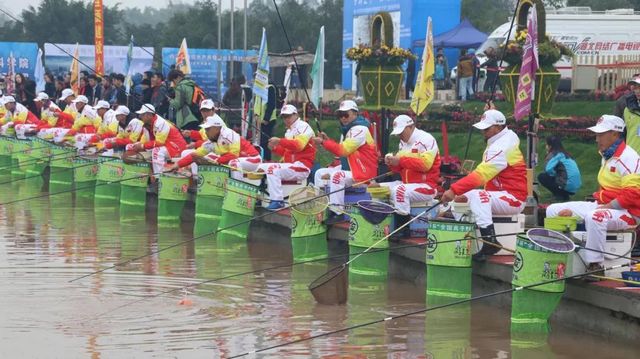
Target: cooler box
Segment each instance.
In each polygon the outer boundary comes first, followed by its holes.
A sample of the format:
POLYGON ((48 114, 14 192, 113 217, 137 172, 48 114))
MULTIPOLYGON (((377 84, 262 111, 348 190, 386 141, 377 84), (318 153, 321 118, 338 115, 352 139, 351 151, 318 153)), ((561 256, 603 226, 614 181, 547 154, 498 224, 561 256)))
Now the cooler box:
MULTIPOLYGON (((437 217, 439 210, 439 206, 436 206, 429 211, 419 219, 417 219, 410 223, 410 233, 411 237, 426 237, 428 232, 428 220, 432 219, 437 217)), ((411 219, 419 215, 434 204, 433 202, 414 202, 411 206, 411 219)))
MULTIPOLYGON (((635 240, 635 231, 621 231, 619 232, 608 232, 604 252, 615 254, 628 257, 631 253, 631 247, 635 240)), ((569 262, 569 275, 577 275, 585 272, 588 264, 584 255, 590 251, 580 248, 577 251, 572 253, 569 262)), ((629 264, 629 260, 610 255, 604 254, 605 260, 603 264, 605 268, 617 265, 629 264)), ((575 231, 571 233, 574 240, 582 247, 586 242, 587 233, 582 231, 575 231)), ((604 275, 612 277, 621 277, 621 272, 629 270, 629 266, 606 271, 604 275)))

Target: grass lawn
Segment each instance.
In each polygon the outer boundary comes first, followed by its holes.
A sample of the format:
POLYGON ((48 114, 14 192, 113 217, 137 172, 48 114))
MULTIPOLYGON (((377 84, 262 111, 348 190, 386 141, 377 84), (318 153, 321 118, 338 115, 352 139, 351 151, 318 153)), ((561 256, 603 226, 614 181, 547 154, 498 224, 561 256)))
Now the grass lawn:
MULTIPOLYGON (((564 141, 565 148, 575 157, 582 175, 583 186, 573 199, 582 200, 586 196, 592 194, 597 188, 597 175, 600 165, 600 156, 597 151, 595 143, 582 140, 569 139, 564 141)), ((449 146, 450 154, 457 156, 462 160, 464 156, 467 141, 468 133, 449 133, 449 146)), ((469 159, 479 162, 481 158, 486 145, 479 131, 473 131, 468 153, 469 159)), ((339 139, 339 128, 337 120, 324 118, 322 122, 322 128, 333 139, 339 139)), ((323 167, 332 161, 333 155, 321 148, 317 154, 317 162, 323 167)), ((538 146, 539 164, 536 170, 536 174, 543 170, 545 153, 543 140, 538 146)), ((549 192, 542 188, 538 190, 541 202, 551 202, 551 196, 549 192)), ((438 132, 431 133, 438 141, 441 153, 443 154, 442 134, 438 132)), ((278 119, 278 125, 275 130, 276 136, 281 136, 284 132, 282 121, 278 119)), ((526 154, 526 139, 521 137, 521 151, 526 154)), ((397 149, 397 138, 394 137, 390 146, 391 151, 397 149)))
MULTIPOLYGON (((554 103, 552 113, 544 117, 548 118, 552 118, 576 116, 580 117, 585 116, 594 117, 598 117, 604 114, 612 114, 614 109, 615 103, 614 101, 562 101, 554 103)), ((469 101, 462 104, 462 107, 466 110, 474 113, 481 114, 484 107, 484 103, 477 101, 469 101)), ((508 117, 513 113, 510 105, 503 101, 496 103, 497 109, 503 112, 508 117)))

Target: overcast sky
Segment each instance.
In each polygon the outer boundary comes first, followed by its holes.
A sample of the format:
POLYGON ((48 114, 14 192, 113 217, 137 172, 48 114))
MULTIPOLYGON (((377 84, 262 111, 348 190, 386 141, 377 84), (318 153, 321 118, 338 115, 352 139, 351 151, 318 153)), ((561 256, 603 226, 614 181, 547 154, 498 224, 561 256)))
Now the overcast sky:
MULTIPOLYGON (((121 8, 128 7, 136 7, 143 8, 147 6, 150 6, 158 8, 167 6, 170 0, 155 0, 151 1, 147 0, 102 0, 106 6, 112 6, 120 2, 121 8)), ((40 0, 0 0, 0 7, 5 10, 8 10, 15 15, 19 15, 21 11, 29 6, 37 6, 40 2, 40 0)), ((197 0, 174 0, 173 3, 195 3, 197 0)), ((229 7, 231 2, 230 0, 222 0, 222 8, 224 9, 229 7)), ((243 5, 243 0, 235 0, 234 5, 237 10, 243 5)), ((87 2, 90 0, 84 0, 87 2)))

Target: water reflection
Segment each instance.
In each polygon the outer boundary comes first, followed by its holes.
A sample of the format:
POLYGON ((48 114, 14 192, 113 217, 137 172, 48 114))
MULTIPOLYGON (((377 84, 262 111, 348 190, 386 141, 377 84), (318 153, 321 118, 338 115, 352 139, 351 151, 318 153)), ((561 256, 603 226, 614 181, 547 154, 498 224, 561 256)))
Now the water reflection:
MULTIPOLYGON (((307 289, 308 284, 337 263, 317 262, 265 271, 261 269, 309 259, 348 253, 346 244, 315 238, 314 242, 292 241, 288 231, 270 226, 252 226, 249 238, 218 238, 207 236, 74 283, 67 282, 72 278, 117 263, 133 259, 213 230, 210 223, 182 221, 166 227, 157 225, 156 199, 148 201, 146 210, 92 201, 90 197, 67 193, 8 205, 0 205, 0 296, 0 352, 3 357, 50 357, 52 353, 65 353, 65 357, 178 357, 182 358, 223 357, 271 346, 346 327, 435 306, 470 295, 470 272, 431 271, 426 288, 418 277, 424 274, 424 267, 382 252, 363 255, 350 266, 348 304, 340 306, 317 305, 307 289), (250 271, 257 272, 195 287, 201 281, 250 271), (185 306, 184 298, 192 302, 185 306)), ((496 300, 435 310, 426 314, 401 318, 283 347, 260 356, 270 358, 404 357, 467 358, 547 358, 588 357, 629 358, 637 356, 637 344, 608 342, 555 323, 551 336, 509 333, 510 307, 500 307, 496 300)), ((37 179, 10 183, 0 194, 0 203, 38 195, 46 183, 37 179)))

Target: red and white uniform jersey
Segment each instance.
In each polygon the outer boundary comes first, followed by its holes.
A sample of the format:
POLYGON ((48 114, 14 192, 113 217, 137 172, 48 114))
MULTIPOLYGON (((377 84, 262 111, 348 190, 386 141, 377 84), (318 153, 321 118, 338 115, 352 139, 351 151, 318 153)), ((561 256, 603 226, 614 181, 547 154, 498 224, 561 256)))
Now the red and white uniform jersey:
POLYGON ((203 157, 211 153, 213 153, 218 156, 217 162, 221 164, 226 164, 230 161, 239 157, 241 152, 241 136, 230 128, 222 127, 220 133, 216 142, 212 142, 211 140, 207 140, 191 154, 181 159, 178 163, 181 168, 193 162, 194 156, 199 157, 203 157))
POLYGON ((290 163, 301 162, 308 169, 312 169, 315 158, 316 150, 311 140, 315 135, 313 130, 309 124, 299 119, 298 119, 286 130, 284 138, 280 139, 279 144, 271 151, 283 157, 283 162, 290 163))
POLYGON ((15 109, 12 111, 7 111, 6 115, 5 115, 7 122, 13 122, 14 125, 19 124, 28 124, 39 125, 43 123, 42 121, 38 119, 36 115, 29 111, 25 106, 21 104, 16 102, 15 105, 15 109))
POLYGON ((171 123, 165 119, 157 115, 154 115, 151 126, 150 136, 151 136, 150 141, 144 144, 144 149, 151 149, 155 147, 165 147, 171 157, 178 157, 184 149, 186 149, 187 144, 184 138, 178 129, 171 123))
POLYGON ((505 127, 503 130, 489 139, 483 155, 483 160, 476 168, 473 172, 458 181, 451 186, 452 191, 457 195, 461 195, 473 189, 484 185, 485 191, 506 191, 514 197, 521 201, 526 201, 527 192, 526 165, 520 147, 520 141, 516 133, 505 127))
POLYGON ((58 116, 55 115, 62 112, 60 108, 54 103, 50 102, 46 108, 42 107, 41 112, 40 119, 45 122, 52 127, 56 127, 58 122, 58 116))
POLYGON ((432 135, 422 130, 416 128, 407 142, 400 140, 399 145, 399 150, 396 155, 400 158, 398 166, 391 166, 391 170, 400 174, 402 179, 403 183, 423 183, 427 184, 432 188, 436 188, 440 178, 440 160, 438 144, 432 135))
POLYGON ((628 146, 623 142, 619 146, 613 156, 608 160, 602 160, 602 164, 598 175, 599 191, 594 193, 594 197, 599 204, 607 204, 613 201, 618 202, 613 207, 620 207, 627 210, 636 217, 640 217, 640 157, 634 149, 628 146))
POLYGON ((324 148, 338 157, 346 157, 354 180, 357 182, 365 181, 377 176, 378 164, 378 153, 376 144, 368 128, 361 125, 357 125, 350 128, 346 134, 341 138, 341 142, 338 143, 330 139, 323 141, 324 148))

